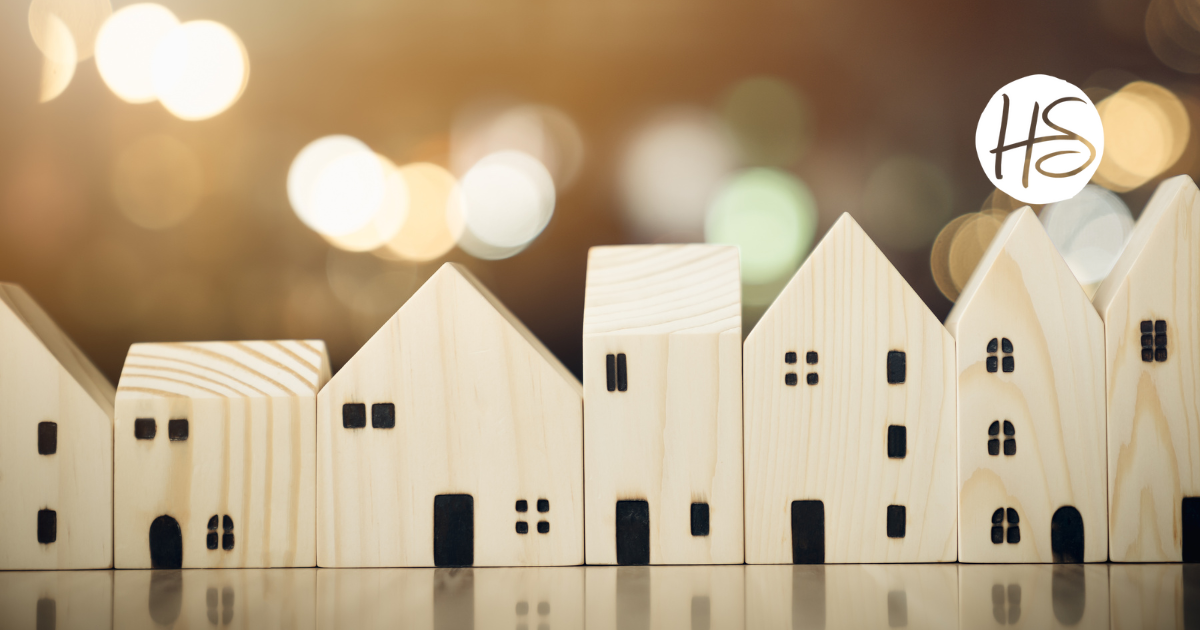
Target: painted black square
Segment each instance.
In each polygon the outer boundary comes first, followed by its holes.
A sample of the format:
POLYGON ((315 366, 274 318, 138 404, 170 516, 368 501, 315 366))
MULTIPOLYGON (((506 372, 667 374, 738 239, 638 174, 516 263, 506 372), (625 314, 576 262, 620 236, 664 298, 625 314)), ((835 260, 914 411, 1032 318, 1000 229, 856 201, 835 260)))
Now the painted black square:
POLYGON ((992 338, 987 345, 987 353, 994 353, 998 351, 998 338, 992 338))
POLYGON ((1011 544, 1015 544, 1020 542, 1020 534, 1019 527, 1015 526, 1008 526, 1006 534, 1007 542, 1011 544))
POLYGON ((434 526, 433 530, 434 564, 439 567, 454 566, 471 566, 473 562, 473 496, 466 494, 435 495, 434 502, 434 526))
POLYGON ((154 419, 150 418, 140 418, 135 420, 134 427, 135 439, 154 439, 156 432, 156 423, 154 419))
POLYGON ((889 351, 887 355, 887 382, 890 384, 901 384, 905 382, 906 376, 906 353, 902 351, 889 351))
POLYGON ((1195 563, 1200 562, 1200 497, 1183 497, 1182 502, 1182 561, 1186 563, 1195 563))
POLYGON ((1150 320, 1143 320, 1140 325, 1140 331, 1143 333, 1149 333, 1153 332, 1153 322, 1150 320))
POLYGON ((523 513, 528 511, 528 504, 526 500, 517 500, 515 507, 516 511, 523 513))
POLYGON ((825 535, 824 506, 821 500, 802 500, 791 502, 791 528, 793 564, 823 564, 825 557, 825 535))
POLYGON ((54 422, 43 421, 38 423, 37 431, 38 439, 38 453, 42 455, 48 455, 55 454, 57 449, 57 424, 54 422))
POLYGON ((1156 320, 1154 325, 1154 329, 1155 333, 1167 333, 1167 325, 1165 320, 1156 320))
POLYGON ((797 363, 797 356, 795 352, 790 351, 785 353, 785 360, 784 358, 786 364, 793 364, 797 363))
POLYGON ((988 373, 994 373, 998 371, 998 358, 995 356, 988 356, 986 359, 986 368, 988 373))
POLYGON ((540 513, 547 513, 550 509, 549 501, 546 499, 537 499, 537 511, 540 513))
POLYGON ((889 425, 887 439, 887 454, 888 458, 904 458, 906 455, 906 427, 899 425, 889 425))
POLYGON ((1154 351, 1149 348, 1143 348, 1141 352, 1141 357, 1143 362, 1154 362, 1154 351))
POLYGON ((806 375, 806 381, 808 385, 816 385, 819 380, 818 373, 810 373, 806 375))
POLYGON ((1010 373, 1014 371, 1015 367, 1014 357, 1010 356, 1005 356, 1002 360, 1002 371, 1006 373, 1010 373))
POLYGON ((537 524, 537 529, 538 533, 544 534, 549 533, 550 529, 550 524, 546 521, 539 521, 537 524))
POLYGON ((1160 333, 1155 335, 1155 347, 1165 347, 1167 344, 1167 337, 1165 333, 1160 333))
POLYGON ((1017 447, 1015 439, 1009 438, 1004 440, 1003 450, 1006 456, 1011 456, 1016 455, 1017 447))
POLYGON ((1001 343, 1001 351, 1009 354, 1013 353, 1013 345, 1011 341, 1007 338, 1002 338, 1001 343))
POLYGON ((1166 347, 1160 347, 1155 350, 1155 360, 1159 362, 1166 362, 1168 355, 1166 347))
POLYGON ((988 440, 987 448, 989 455, 994 456, 999 455, 1000 449, 1000 440, 994 438, 988 440))
POLYGON ((616 379, 615 354, 606 354, 606 387, 607 391, 612 392, 616 390, 616 379))
POLYGON ((343 427, 349 429, 365 428, 366 424, 366 405, 363 403, 347 403, 343 405, 343 427))
POLYGON ((819 359, 817 352, 813 351, 808 351, 806 354, 806 363, 811 364, 817 364, 819 359))
POLYGON ((796 386, 798 381, 796 373, 786 373, 785 376, 785 384, 789 386, 796 386))
POLYGON ((207 549, 212 550, 216 550, 218 547, 218 541, 219 535, 214 531, 212 531, 207 534, 206 543, 207 549))
POLYGON ((371 412, 371 422, 373 428, 382 429, 390 429, 395 427, 395 407, 394 403, 377 403, 372 405, 371 412))
POLYGON ((629 501, 616 501, 616 555, 618 565, 647 565, 650 560, 650 519, 648 502, 643 500, 633 500, 629 501))
POLYGON ((993 526, 991 529, 991 542, 994 544, 999 544, 1003 543, 1004 535, 1003 526, 993 526))
POLYGON ((709 536, 709 503, 692 503, 690 516, 691 536, 709 536))
POLYGON ((189 424, 187 419, 172 419, 168 421, 168 437, 170 441, 187 441, 189 434, 189 424))
POLYGON ((527 534, 529 530, 528 523, 524 521, 517 521, 516 524, 516 533, 521 534, 527 534))
POLYGON ((57 529, 57 522, 56 511, 48 509, 43 509, 38 511, 37 516, 37 539, 39 543, 44 544, 54 543, 56 541, 57 529))
POLYGON ((627 363, 625 353, 617 354, 617 390, 622 392, 627 391, 628 380, 627 373, 627 363))
POLYGON ((1153 343, 1154 336, 1151 334, 1143 334, 1141 337, 1141 346, 1145 348, 1152 347, 1153 343))
POLYGON ((889 505, 887 509, 887 518, 886 523, 887 537, 892 538, 904 538, 906 531, 906 510, 905 506, 897 505, 889 505))

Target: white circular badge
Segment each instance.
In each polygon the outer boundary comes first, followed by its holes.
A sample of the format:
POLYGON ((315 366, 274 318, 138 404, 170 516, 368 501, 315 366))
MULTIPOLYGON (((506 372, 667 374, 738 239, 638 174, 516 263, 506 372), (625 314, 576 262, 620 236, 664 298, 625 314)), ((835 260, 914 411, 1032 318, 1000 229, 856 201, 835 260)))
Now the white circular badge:
POLYGON ((1084 92, 1068 82, 1046 75, 1031 75, 1008 84, 994 94, 981 115, 976 131, 976 148, 983 170, 996 187, 1016 200, 1031 204, 1047 204, 1075 197, 1090 180, 1100 163, 1104 148, 1103 126, 1097 109, 1084 92))

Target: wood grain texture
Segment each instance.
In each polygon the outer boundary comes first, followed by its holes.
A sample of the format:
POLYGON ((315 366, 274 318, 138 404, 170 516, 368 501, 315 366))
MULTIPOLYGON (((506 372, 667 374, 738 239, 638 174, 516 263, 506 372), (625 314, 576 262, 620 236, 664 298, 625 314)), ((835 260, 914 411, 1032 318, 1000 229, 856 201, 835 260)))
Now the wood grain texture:
POLYGON ((654 564, 713 564, 742 563, 744 556, 743 539, 740 275, 737 248, 711 245, 595 246, 589 253, 584 315, 583 360, 585 402, 584 435, 587 505, 587 563, 616 564, 616 501, 641 499, 649 503, 649 563, 654 564), (627 391, 608 391, 606 360, 609 355, 626 355, 627 391), (689 523, 692 503, 709 504, 709 535, 693 537, 689 523))
POLYGON ((1105 322, 1107 382, 1109 513, 1110 558, 1117 562, 1178 561, 1182 559, 1181 507, 1183 498, 1200 496, 1200 192, 1188 176, 1182 175, 1163 182, 1147 205, 1112 273, 1097 291, 1094 302, 1105 322), (1142 321, 1166 322, 1166 360, 1145 362, 1142 358, 1142 321))
POLYGON ((0 284, 0 507, 0 569, 91 569, 112 567, 112 459, 114 389, 28 294, 13 284, 0 284), (53 510, 56 515, 56 541, 46 544, 38 543, 38 511, 53 510), (43 421, 56 424, 56 448, 54 454, 39 453, 39 424, 43 421))
POLYGON ((285 629, 306 630, 335 626, 317 626, 315 614, 317 569, 308 568, 283 570, 259 569, 222 569, 175 571, 116 571, 113 580, 113 627, 117 629, 150 629, 169 628, 173 630, 254 629, 285 629))
POLYGON ((958 378, 959 560, 965 562, 1055 562, 1050 523, 1060 507, 1074 507, 1082 517, 1084 533, 1083 562, 1099 562, 1107 559, 1106 442, 1103 325, 1098 314, 1031 210, 1024 208, 1009 215, 982 258, 945 323, 956 340, 958 378), (1004 543, 991 542, 992 516, 1000 508, 1017 510, 1019 542, 1007 543, 1009 524, 1004 524, 1004 543), (1015 439, 1015 455, 989 455, 989 440, 1005 441, 1015 439), (1014 435, 988 435, 992 424, 1010 421, 1014 435), (1013 371, 1005 371, 1006 357, 1013 360, 1013 371), (998 371, 989 372, 989 363, 999 363, 998 371))
POLYGON ((182 540, 182 568, 248 567, 302 567, 315 565, 316 525, 316 392, 329 377, 329 362, 323 341, 249 341, 245 342, 160 343, 133 344, 126 359, 116 397, 114 558, 118 568, 151 568, 150 535, 152 523, 163 514, 177 520, 182 540), (136 439, 135 428, 137 419, 154 420, 154 439, 136 439), (187 419, 187 440, 170 439, 170 421, 187 419), (209 520, 218 516, 218 549, 208 548, 209 520), (224 517, 232 519, 233 549, 224 549, 224 517))
POLYGON ((744 353, 746 492, 746 558, 748 563, 792 563, 791 503, 797 500, 821 500, 824 504, 824 562, 942 562, 956 560, 956 426, 954 341, 950 335, 851 216, 845 213, 833 226, 746 339, 744 353), (889 505, 905 506, 906 526, 903 538, 887 536, 887 514, 889 505), (904 352, 904 383, 888 383, 889 352, 904 352), (904 457, 889 457, 889 426, 904 427, 904 457), (808 385, 809 374, 819 375, 815 385, 808 385))
POLYGON ((1192 564, 1113 564, 1109 566, 1109 590, 1111 601, 1111 630, 1135 630, 1147 628, 1186 629, 1195 624, 1195 604, 1200 598, 1200 580, 1196 579, 1200 568, 1192 564))
POLYGON ((745 594, 745 566, 669 566, 591 567, 587 569, 586 594, 587 628, 591 630, 623 630, 629 628, 641 628, 661 630, 705 628, 738 629, 746 627, 745 594))
POLYGON ((996 630, 1066 628, 1109 628, 1109 613, 1108 565, 1061 565, 959 566, 959 603, 960 627, 966 629, 992 629, 996 630))
POLYGON ((0 573, 0 612, 3 616, 1 623, 5 629, 100 630, 112 628, 112 615, 114 571, 14 571, 0 573))
POLYGON ((473 566, 577 565, 583 563, 583 490, 582 397, 579 383, 467 269, 447 263, 427 281, 339 372, 320 393, 318 401, 318 563, 324 567, 434 566, 434 496, 446 494, 470 494, 473 498, 473 566), (343 405, 364 404, 369 417, 375 403, 395 404, 395 428, 344 428, 343 405), (548 500, 549 512, 537 512, 538 499, 548 500), (526 500, 528 512, 516 512, 516 501, 526 500), (518 520, 528 525, 527 534, 516 533, 518 520), (538 533, 537 524, 548 522, 549 533, 538 533))

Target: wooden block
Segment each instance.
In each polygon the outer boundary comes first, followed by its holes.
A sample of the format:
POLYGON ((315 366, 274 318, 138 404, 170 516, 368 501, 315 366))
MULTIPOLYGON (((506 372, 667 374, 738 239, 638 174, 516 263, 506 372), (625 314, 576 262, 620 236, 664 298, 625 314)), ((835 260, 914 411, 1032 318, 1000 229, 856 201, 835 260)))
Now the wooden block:
POLYGON ((1200 620, 1200 566, 1193 564, 1174 564, 1144 564, 1140 565, 1114 564, 1108 566, 1111 604, 1111 629, 1116 630, 1136 630, 1144 628, 1194 628, 1200 620))
POLYGON ((318 398, 318 563, 324 567, 363 567, 459 565, 494 566, 574 565, 583 563, 583 490, 582 397, 579 382, 504 306, 463 267, 445 263, 323 388, 318 398))
POLYGON ((171 628, 175 630, 210 630, 214 628, 285 628, 303 630, 318 627, 315 622, 317 579, 315 568, 282 570, 256 569, 176 571, 116 571, 113 590, 113 628, 171 628))
POLYGON ((946 562, 956 560, 955 341, 851 216, 843 213, 749 335, 744 345, 746 492, 746 558, 748 563, 946 562))
POLYGON ((0 521, 0 569, 91 569, 112 567, 112 453, 114 388, 24 290, 12 284, 0 284, 0 521))
POLYGON ((1009 215, 982 258, 945 323, 956 339, 958 376, 959 560, 965 562, 1101 562, 1107 559, 1106 445, 1103 326, 1099 316, 1031 210, 1024 208, 1009 215))
POLYGON ((322 341, 252 341, 228 342, 133 344, 123 369, 116 397, 114 557, 118 568, 302 567, 315 565, 316 523, 316 392, 329 377, 329 361, 322 341))
POLYGON ((1108 565, 1059 565, 959 566, 960 626, 965 629, 986 629, 1007 630, 1015 628, 1109 628, 1108 565))
POLYGON ((13 629, 92 630, 112 628, 113 571, 28 571, 0 572, 0 626, 13 629))
POLYGON ((740 564, 743 560, 742 428, 741 415, 741 308, 738 252, 735 247, 710 245, 596 246, 589 253, 585 301, 583 346, 587 560, 589 564, 740 564))
POLYGON ((622 630, 632 628, 706 628, 737 629, 746 627, 745 594, 745 566, 733 566, 710 565, 706 566, 672 566, 588 567, 586 587, 587 629, 592 630, 622 630))
POLYGON ((1111 274, 1098 289, 1093 301, 1105 323, 1105 353, 1107 369, 1109 552, 1113 562, 1175 561, 1200 562, 1200 192, 1189 176, 1181 175, 1162 182, 1141 216, 1111 274), (1184 512, 1190 498, 1195 504, 1195 520, 1190 525, 1184 512))

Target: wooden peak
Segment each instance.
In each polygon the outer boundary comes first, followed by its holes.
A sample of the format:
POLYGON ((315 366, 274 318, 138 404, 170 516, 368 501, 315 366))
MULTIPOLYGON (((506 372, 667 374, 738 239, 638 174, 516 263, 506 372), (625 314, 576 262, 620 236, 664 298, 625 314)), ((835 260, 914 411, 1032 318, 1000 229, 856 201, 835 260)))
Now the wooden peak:
POLYGON ((699 244, 599 246, 589 249, 583 327, 585 336, 606 334, 645 335, 680 333, 700 334, 741 329, 741 293, 739 252, 735 246, 699 244))
POLYGON ((161 397, 215 398, 250 398, 303 396, 314 396, 329 377, 329 362, 324 342, 317 340, 291 340, 287 341, 252 341, 161 343, 140 343, 131 346, 117 391, 121 395, 161 397))
POLYGON ((115 390, 113 386, 27 292, 16 284, 0 283, 0 303, 6 306, 42 344, 45 348, 106 414, 111 418, 114 412, 115 390))

